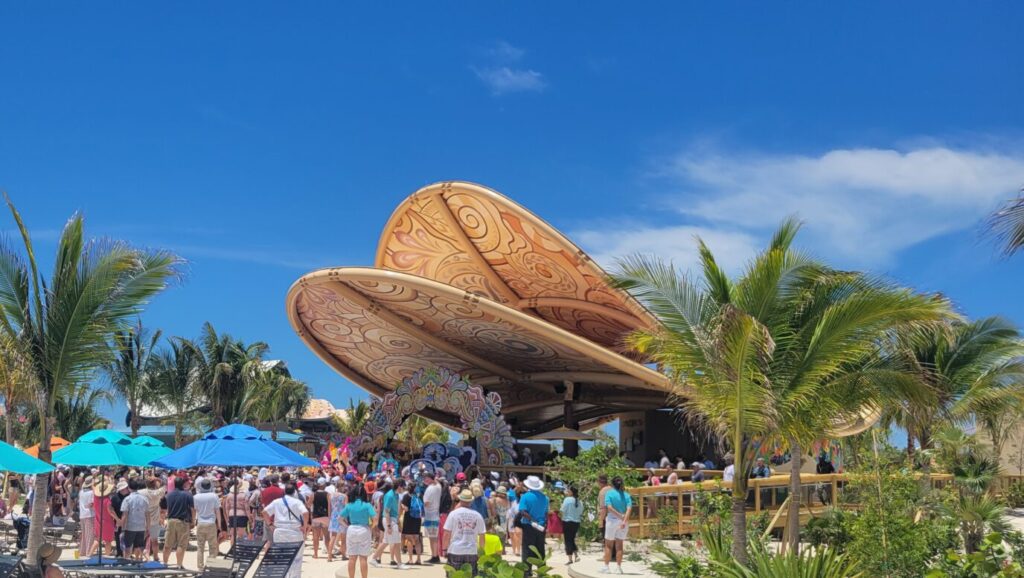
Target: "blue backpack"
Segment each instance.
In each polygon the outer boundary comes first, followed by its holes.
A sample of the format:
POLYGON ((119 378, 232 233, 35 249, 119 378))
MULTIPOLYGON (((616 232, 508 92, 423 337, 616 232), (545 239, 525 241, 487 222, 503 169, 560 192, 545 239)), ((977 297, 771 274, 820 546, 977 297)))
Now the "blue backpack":
POLYGON ((411 517, 418 519, 423 517, 423 503, 420 497, 414 494, 411 498, 410 506, 408 512, 411 517))

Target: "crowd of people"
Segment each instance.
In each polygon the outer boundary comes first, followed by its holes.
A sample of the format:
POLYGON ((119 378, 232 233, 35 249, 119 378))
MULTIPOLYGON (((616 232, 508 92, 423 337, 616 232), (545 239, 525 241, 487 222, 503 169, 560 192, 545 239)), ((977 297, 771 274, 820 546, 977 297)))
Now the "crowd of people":
MULTIPOLYGON (((588 506, 580 502, 574 487, 557 482, 549 489, 564 496, 558 511, 553 511, 541 477, 505 477, 499 472, 458 473, 451 482, 442 471, 385 468, 363 472, 337 464, 314 470, 255 468, 242 471, 213 468, 178 471, 142 470, 127 468, 105 470, 59 467, 53 477, 47 503, 49 521, 59 524, 68 518, 80 522, 78 554, 83 557, 98 555, 183 565, 186 549, 194 543, 200 570, 234 540, 310 543, 313 558, 346 561, 349 578, 368 575, 370 566, 388 565, 400 569, 427 564, 469 565, 475 572, 479 551, 510 553, 527 563, 536 555, 544 559, 548 538, 563 539, 569 564, 580 560, 577 533, 588 506)), ((608 523, 603 526, 608 545, 605 556, 620 563, 632 501, 617 478, 591 507, 608 523)), ((24 504, 22 514, 28 516, 34 500, 30 494, 25 501, 23 488, 32 488, 32 479, 8 478, 7 504, 24 504)), ((301 575, 302 551, 290 567, 289 578, 301 575)))

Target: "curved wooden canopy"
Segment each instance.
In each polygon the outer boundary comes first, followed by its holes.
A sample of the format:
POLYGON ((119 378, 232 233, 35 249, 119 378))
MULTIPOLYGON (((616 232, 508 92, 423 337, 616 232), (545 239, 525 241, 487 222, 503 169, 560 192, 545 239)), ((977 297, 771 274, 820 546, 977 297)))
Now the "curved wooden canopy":
MULTIPOLYGON (((534 432, 560 418, 564 409, 558 391, 568 379, 579 389, 575 405, 583 423, 629 409, 662 407, 670 384, 662 374, 543 320, 461 289, 405 273, 368 268, 333 268, 308 273, 292 286, 287 299, 289 320, 305 343, 332 367, 371 393, 379 396, 394 388, 402 379, 422 367, 441 366, 456 370, 490 391, 497 391, 503 400, 503 412, 517 434, 534 432)), ((457 423, 453 416, 431 416, 451 424, 457 423)))
POLYGON ((547 322, 601 345, 623 352, 622 339, 630 330, 655 327, 656 321, 630 296, 607 285, 605 272, 584 252, 559 232, 528 210, 489 188, 468 182, 450 181, 430 185, 417 191, 400 204, 386 224, 378 245, 376 267, 428 278, 479 295, 547 322))

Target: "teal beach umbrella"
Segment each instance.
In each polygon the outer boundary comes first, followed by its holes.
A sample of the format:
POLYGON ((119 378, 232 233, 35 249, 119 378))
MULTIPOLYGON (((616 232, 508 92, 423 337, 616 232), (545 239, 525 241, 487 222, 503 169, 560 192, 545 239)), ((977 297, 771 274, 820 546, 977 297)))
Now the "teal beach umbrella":
POLYGON ((143 464, 136 465, 146 465, 150 462, 164 457, 173 451, 171 448, 167 447, 165 443, 158 439, 150 436, 142 436, 133 439, 133 444, 139 448, 146 460, 143 464))
POLYGON ((47 473, 54 470, 53 466, 43 461, 33 457, 22 451, 4 442, 0 441, 0 470, 23 474, 40 474, 47 473))
POLYGON ((149 452, 152 448, 134 444, 131 438, 123 434, 109 430, 94 430, 82 436, 72 444, 59 450, 53 454, 53 461, 60 464, 76 466, 144 466, 154 459, 149 452))

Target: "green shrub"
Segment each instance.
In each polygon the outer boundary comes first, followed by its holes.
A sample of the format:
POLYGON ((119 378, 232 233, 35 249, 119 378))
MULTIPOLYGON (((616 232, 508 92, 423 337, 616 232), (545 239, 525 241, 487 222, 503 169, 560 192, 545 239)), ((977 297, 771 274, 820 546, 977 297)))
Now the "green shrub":
POLYGON ((828 548, 808 549, 797 555, 791 553, 775 554, 765 549, 759 549, 752 553, 746 568, 731 560, 727 562, 714 561, 710 563, 722 578, 857 578, 866 575, 858 569, 857 564, 847 556, 828 548))
POLYGON ((700 578, 707 575, 699 561, 693 556, 676 553, 663 544, 658 543, 652 546, 651 550, 663 557, 651 563, 650 568, 655 574, 664 578, 700 578))
POLYGON ((845 552, 848 544, 852 538, 850 531, 854 516, 840 508, 829 508, 821 515, 810 519, 801 531, 801 537, 803 541, 808 542, 814 547, 827 546, 840 553, 845 552))
POLYGON ((1017 480, 1010 484, 1004 497, 1008 506, 1012 508, 1019 508, 1024 507, 1024 482, 1017 480))
POLYGON ((1021 564, 1013 560, 1009 549, 1004 545, 1003 536, 998 533, 991 533, 983 539, 976 552, 969 554, 964 554, 951 549, 925 576, 925 578, 1024 578, 1024 569, 1021 564))
MULTIPOLYGON (((493 554, 489 555, 481 555, 478 561, 478 573, 474 576, 469 565, 464 565, 458 569, 448 565, 444 566, 447 578, 524 578, 527 568, 527 564, 520 562, 511 563, 502 558, 500 554, 493 554)), ((538 551, 534 548, 534 557, 528 559, 533 566, 533 576, 540 578, 562 578, 559 574, 552 573, 547 561, 550 557, 550 552, 546 558, 540 559, 538 551)))

